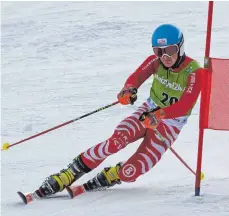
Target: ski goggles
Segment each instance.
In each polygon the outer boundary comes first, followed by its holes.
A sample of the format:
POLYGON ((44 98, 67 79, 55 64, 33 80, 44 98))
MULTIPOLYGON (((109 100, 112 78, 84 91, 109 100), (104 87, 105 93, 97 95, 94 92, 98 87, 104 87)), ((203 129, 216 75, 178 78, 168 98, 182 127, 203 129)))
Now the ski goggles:
POLYGON ((153 47, 154 54, 159 57, 163 57, 161 56, 166 55, 170 57, 175 54, 179 52, 179 48, 178 45, 174 44, 176 45, 172 45, 163 47, 153 47))

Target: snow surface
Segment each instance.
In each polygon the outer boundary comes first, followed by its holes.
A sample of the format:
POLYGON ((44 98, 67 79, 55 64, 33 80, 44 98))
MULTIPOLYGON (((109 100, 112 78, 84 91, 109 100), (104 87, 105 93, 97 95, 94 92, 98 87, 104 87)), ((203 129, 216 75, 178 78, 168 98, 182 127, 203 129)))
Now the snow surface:
MULTIPOLYGON (((152 30, 161 23, 172 23, 181 27, 185 35, 186 53, 203 64, 208 2, 2 2, 1 69, 2 89, 1 106, 1 137, 2 143, 7 141, 12 143, 106 105, 116 100, 116 95, 122 87, 126 79, 152 51, 150 43, 152 30)), ((194 175, 168 150, 156 167, 132 184, 123 184, 106 191, 84 195, 72 200, 67 197, 67 193, 63 192, 50 199, 38 201, 24 207, 16 192, 20 190, 26 192, 35 190, 47 176, 66 167, 74 157, 91 146, 108 138, 117 124, 126 116, 132 113, 148 96, 151 78, 141 86, 136 105, 123 107, 118 105, 35 139, 14 147, 8 151, 1 153, 1 213, 5 216, 31 216, 94 215, 98 216, 109 215, 125 215, 136 216, 140 215, 173 216, 181 215, 192 216, 229 216, 229 132, 206 130, 204 142, 203 168, 205 179, 202 184, 200 197, 194 197, 194 175)), ((215 57, 228 58, 229 18, 229 2, 215 2, 211 54, 215 57)), ((194 170, 196 166, 196 161, 198 134, 199 102, 195 108, 189 122, 184 128, 174 147, 194 170)), ((81 183, 92 177, 104 167, 126 159, 137 149, 138 141, 117 154, 110 157, 97 169, 77 181, 81 183)))

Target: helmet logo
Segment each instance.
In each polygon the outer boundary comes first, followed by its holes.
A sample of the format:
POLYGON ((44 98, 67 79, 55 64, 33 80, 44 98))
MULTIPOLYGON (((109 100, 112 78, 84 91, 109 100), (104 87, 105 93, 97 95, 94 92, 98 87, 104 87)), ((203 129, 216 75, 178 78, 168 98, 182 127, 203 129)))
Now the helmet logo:
POLYGON ((167 45, 167 38, 159 38, 161 39, 157 39, 157 43, 159 46, 163 46, 167 45))

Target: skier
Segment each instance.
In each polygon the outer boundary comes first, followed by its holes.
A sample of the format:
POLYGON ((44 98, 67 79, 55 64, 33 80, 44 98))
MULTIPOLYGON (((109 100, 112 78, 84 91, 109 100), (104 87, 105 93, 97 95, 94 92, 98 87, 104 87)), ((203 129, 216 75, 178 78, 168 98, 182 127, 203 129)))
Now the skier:
POLYGON ((186 123, 197 100, 201 89, 201 79, 202 69, 196 61, 185 55, 184 48, 184 36, 180 29, 173 25, 169 24, 163 24, 156 28, 152 35, 152 46, 154 54, 148 57, 127 80, 123 88, 117 96, 120 104, 124 105, 133 104, 137 98, 137 88, 153 74, 152 84, 149 98, 131 115, 123 120, 116 128, 112 136, 106 140, 93 146, 73 159, 73 162, 69 164, 67 168, 62 170, 58 173, 50 175, 34 193, 39 197, 45 197, 62 191, 82 176, 99 166, 106 158, 124 148, 129 144, 143 137, 143 140, 136 152, 125 162, 120 162, 114 166, 105 168, 96 176, 84 185, 90 190, 101 187, 109 187, 122 182, 132 182, 155 166, 169 146, 171 146, 177 138, 181 130, 186 123))

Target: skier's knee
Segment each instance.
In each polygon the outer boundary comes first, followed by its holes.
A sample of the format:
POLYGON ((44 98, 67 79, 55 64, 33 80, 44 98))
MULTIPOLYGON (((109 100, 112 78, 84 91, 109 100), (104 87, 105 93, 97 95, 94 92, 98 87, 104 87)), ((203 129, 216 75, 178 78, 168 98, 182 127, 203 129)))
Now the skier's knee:
POLYGON ((138 169, 135 165, 131 164, 127 164, 125 163, 121 168, 119 171, 119 176, 121 181, 124 182, 130 183, 136 181, 136 180, 140 175, 140 173, 138 169))

